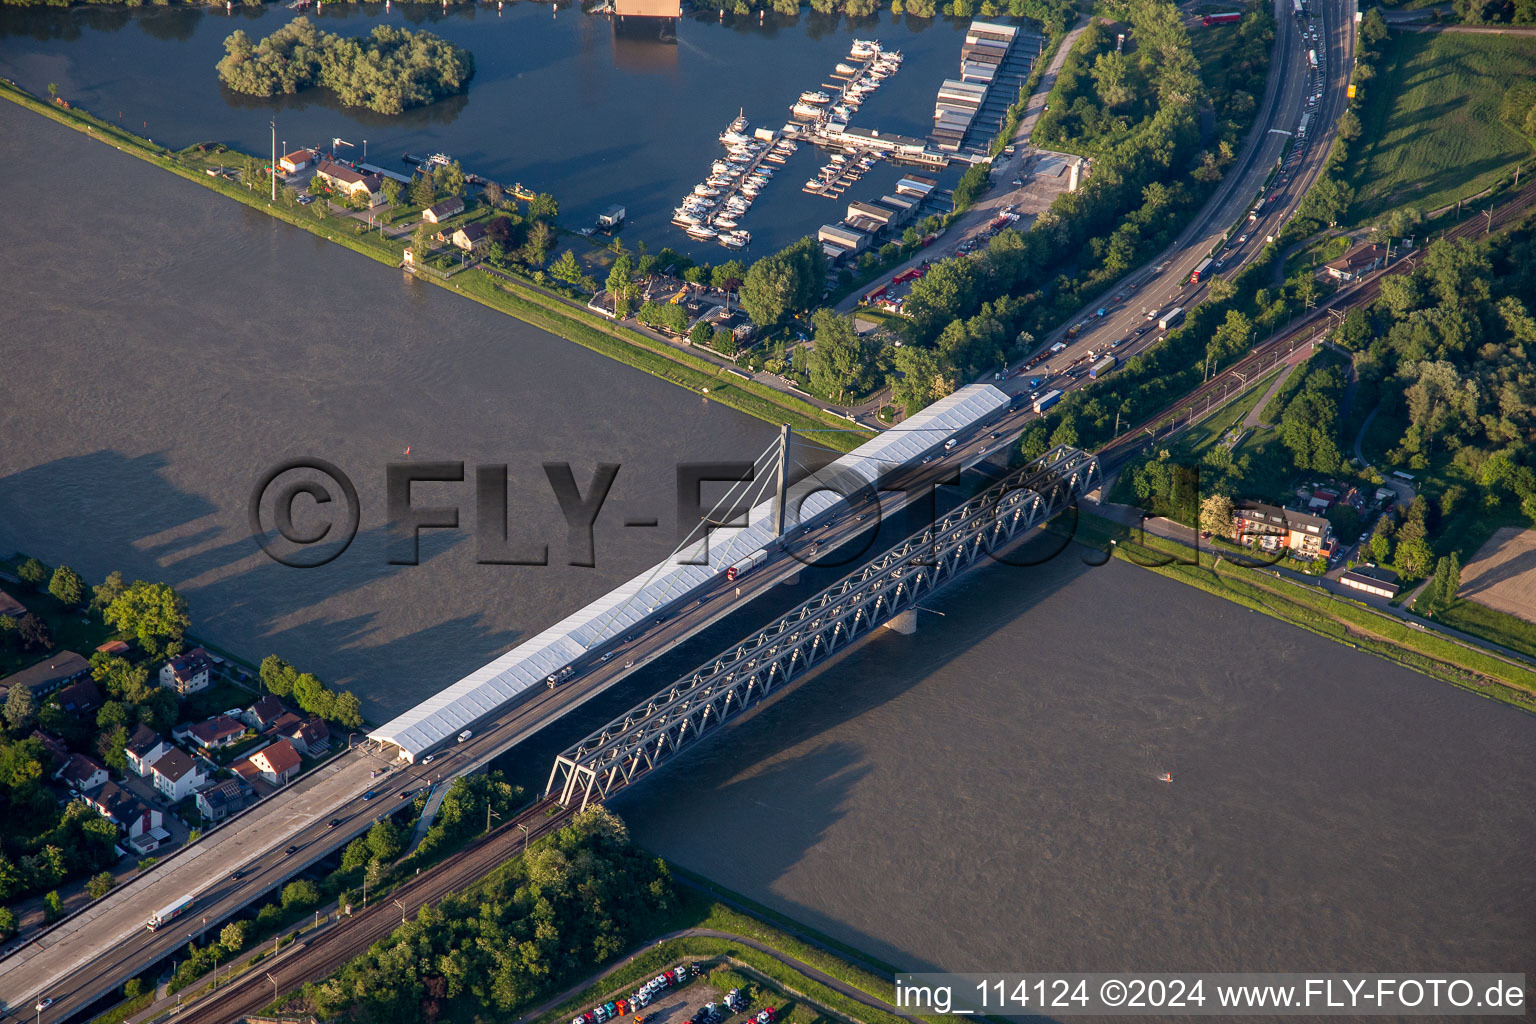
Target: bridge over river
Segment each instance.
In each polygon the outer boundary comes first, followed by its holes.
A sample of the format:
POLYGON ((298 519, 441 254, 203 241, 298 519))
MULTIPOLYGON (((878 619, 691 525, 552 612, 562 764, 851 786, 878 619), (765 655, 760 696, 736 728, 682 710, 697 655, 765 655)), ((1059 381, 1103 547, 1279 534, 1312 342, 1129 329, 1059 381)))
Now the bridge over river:
POLYGON ((1099 485, 1096 458, 1062 447, 999 481, 881 554, 864 558, 881 518, 931 502, 935 487, 1007 449, 1030 413, 989 384, 966 387, 833 462, 791 483, 789 436, 741 469, 743 478, 668 559, 402 714, 288 789, 267 798, 0 961, 0 1006, 28 1007, 44 996, 53 999, 52 1020, 80 1017, 123 984, 337 850, 412 797, 486 765, 565 714, 603 693, 685 640, 818 562, 837 558, 854 567, 845 577, 561 755, 550 778, 564 803, 602 798, 654 769, 668 757, 884 623, 907 629, 917 601, 1099 485), (154 932, 144 926, 151 914, 188 896, 193 899, 178 919, 154 932))

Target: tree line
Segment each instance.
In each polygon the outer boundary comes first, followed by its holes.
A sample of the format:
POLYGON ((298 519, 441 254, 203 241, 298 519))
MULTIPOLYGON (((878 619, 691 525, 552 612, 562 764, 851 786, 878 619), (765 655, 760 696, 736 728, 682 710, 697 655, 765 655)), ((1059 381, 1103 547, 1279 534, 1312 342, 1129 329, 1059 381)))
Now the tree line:
POLYGON ((471 891, 451 894, 419 914, 326 980, 306 985, 295 1003, 327 1020, 351 1014, 366 1020, 434 1020, 482 1006, 504 1016, 605 963, 654 930, 677 899, 664 862, 647 856, 631 843, 626 826, 607 810, 596 806, 578 815, 571 823, 471 891))
POLYGON ((466 91, 475 68, 471 53, 428 32, 414 32, 385 25, 377 26, 361 41, 318 30, 307 17, 300 16, 254 45, 244 31, 238 29, 225 39, 226 56, 217 63, 220 81, 236 92, 265 97, 292 93, 316 85, 332 89, 345 106, 363 106, 382 114, 394 114, 466 91))

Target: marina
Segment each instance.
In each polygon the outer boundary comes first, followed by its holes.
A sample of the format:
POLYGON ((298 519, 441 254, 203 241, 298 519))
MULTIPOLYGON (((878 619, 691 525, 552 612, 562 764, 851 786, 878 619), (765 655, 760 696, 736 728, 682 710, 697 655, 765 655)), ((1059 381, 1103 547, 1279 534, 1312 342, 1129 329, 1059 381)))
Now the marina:
POLYGON ((749 134, 750 125, 743 112, 736 117, 718 139, 726 148, 726 157, 713 162, 710 175, 692 190, 673 211, 672 224, 682 228, 689 237, 699 241, 716 241, 727 249, 741 250, 751 243, 751 233, 738 225, 776 172, 768 164, 783 165, 799 147, 795 142, 769 129, 759 128, 749 134))

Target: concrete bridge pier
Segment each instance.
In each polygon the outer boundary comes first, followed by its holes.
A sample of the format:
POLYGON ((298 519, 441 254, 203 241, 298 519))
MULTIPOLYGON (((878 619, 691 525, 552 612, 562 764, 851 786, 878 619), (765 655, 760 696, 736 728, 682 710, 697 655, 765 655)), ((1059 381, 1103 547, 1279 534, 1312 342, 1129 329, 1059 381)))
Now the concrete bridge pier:
POLYGON ((884 627, 903 635, 911 635, 917 632, 917 622, 916 609, 908 609, 897 614, 884 624, 884 627))

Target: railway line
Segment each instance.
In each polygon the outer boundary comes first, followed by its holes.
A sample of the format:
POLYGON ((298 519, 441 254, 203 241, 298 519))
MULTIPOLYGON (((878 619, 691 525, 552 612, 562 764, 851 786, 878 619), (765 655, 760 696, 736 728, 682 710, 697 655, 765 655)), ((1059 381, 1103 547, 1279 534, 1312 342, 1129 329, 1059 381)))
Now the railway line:
POLYGON ((1180 412, 1231 389, 1233 385, 1277 364, 1282 350, 1289 352, 1301 339, 1315 334, 1318 326, 1333 314, 1368 305, 1378 297, 1383 277, 1413 269, 1424 252, 1441 241, 1473 237, 1507 225, 1536 204, 1536 181, 1505 197, 1503 205, 1494 207, 1491 217, 1478 216, 1461 221, 1411 255, 1374 274, 1355 288, 1337 293, 1302 320, 1252 349, 1248 355, 1104 446, 1096 453, 1106 471, 1134 456, 1156 440, 1167 436, 1177 428, 1180 412), (1160 425, 1169 428, 1159 434, 1160 425))
POLYGON ((466 888, 524 849, 527 843, 541 839, 567 824, 574 813, 545 799, 434 868, 401 887, 390 896, 332 928, 279 954, 270 966, 258 965, 222 988, 211 993, 173 1018, 179 1024, 226 1024, 262 1009, 274 1000, 274 993, 291 993, 305 983, 325 978, 400 926, 395 915, 412 916, 422 907, 435 904, 452 892, 466 888))

